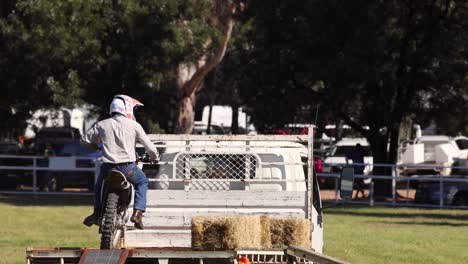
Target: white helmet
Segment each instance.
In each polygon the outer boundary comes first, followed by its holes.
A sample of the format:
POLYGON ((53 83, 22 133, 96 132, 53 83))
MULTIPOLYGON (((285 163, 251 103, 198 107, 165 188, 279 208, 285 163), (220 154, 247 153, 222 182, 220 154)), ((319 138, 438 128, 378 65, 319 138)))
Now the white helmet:
POLYGON ((122 114, 123 115, 130 119, 135 120, 134 113, 133 114, 134 109, 138 107, 143 106, 143 104, 137 100, 129 96, 125 95, 115 95, 110 105, 110 109, 109 114, 116 113, 122 114))

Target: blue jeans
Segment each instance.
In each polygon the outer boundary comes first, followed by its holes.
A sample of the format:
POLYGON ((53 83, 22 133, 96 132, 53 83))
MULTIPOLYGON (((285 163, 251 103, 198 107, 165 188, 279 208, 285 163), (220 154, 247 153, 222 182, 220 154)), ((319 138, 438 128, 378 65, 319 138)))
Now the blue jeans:
POLYGON ((94 209, 101 209, 101 191, 103 180, 108 174, 112 170, 116 170, 122 172, 126 176, 128 181, 133 184, 135 190, 134 205, 134 209, 140 210, 144 212, 146 209, 146 196, 148 188, 148 180, 146 176, 140 168, 133 163, 118 163, 120 164, 103 163, 97 180, 95 185, 94 196, 94 209))

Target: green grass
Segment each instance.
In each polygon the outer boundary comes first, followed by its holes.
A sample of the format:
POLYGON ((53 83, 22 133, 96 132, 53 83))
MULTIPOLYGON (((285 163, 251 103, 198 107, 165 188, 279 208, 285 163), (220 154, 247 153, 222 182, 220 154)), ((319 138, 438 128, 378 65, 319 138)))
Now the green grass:
MULTIPOLYGON (((375 207, 335 207, 324 209, 324 226, 325 254, 330 255, 354 263, 468 263, 468 210, 447 210, 375 207)), ((25 263, 25 251, 26 247, 57 246, 88 247, 97 247, 99 240, 96 227, 88 228, 81 224, 82 219, 91 212, 91 197, 50 197, 0 196, 0 263, 10 264, 15 263, 25 263)))
POLYGON ((324 214, 324 226, 325 254, 337 257, 353 263, 422 263, 426 264, 433 263, 468 263, 468 210, 449 210, 401 208, 367 207, 354 207, 348 208, 336 207, 334 208, 326 208, 324 214))
POLYGON ((99 245, 99 238, 96 227, 88 228, 81 224, 82 219, 91 212, 92 205, 92 198, 86 197, 43 197, 39 198, 20 196, 10 196, 4 197, 0 196, 0 217, 1 221, 0 230, 0 264, 26 263, 25 256, 25 249, 29 247, 57 246, 96 247, 99 245))

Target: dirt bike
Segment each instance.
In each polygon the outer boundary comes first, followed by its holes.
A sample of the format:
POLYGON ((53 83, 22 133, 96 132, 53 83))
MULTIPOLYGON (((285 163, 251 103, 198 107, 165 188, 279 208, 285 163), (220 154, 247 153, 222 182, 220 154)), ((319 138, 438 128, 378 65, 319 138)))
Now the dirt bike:
MULTIPOLYGON (((99 226, 99 232, 101 235, 101 240, 100 249, 106 249, 119 248, 119 247, 124 229, 129 228, 124 225, 128 222, 131 216, 128 211, 128 208, 131 203, 134 196, 134 187, 127 179, 125 175, 121 172, 116 170, 111 170, 108 175, 103 181, 101 192, 101 203, 102 205, 98 222, 99 226)), ((136 165, 142 169, 142 164, 152 164, 158 161, 151 161, 147 153, 136 154, 136 165)))
POLYGON ((134 189, 132 185, 121 171, 112 170, 104 180, 101 191, 102 208, 100 213, 99 222, 99 232, 101 235, 101 240, 100 249, 110 249, 119 247, 121 238, 125 227, 125 223, 129 220, 130 216, 127 209, 131 202, 134 195, 134 189))

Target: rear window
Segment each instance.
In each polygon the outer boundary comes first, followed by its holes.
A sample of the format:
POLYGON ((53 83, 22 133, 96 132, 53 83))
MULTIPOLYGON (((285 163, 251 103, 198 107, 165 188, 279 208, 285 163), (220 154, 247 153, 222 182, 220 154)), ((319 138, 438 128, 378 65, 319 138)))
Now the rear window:
POLYGON ((450 142, 446 141, 431 141, 423 142, 425 141, 421 142, 424 144, 425 149, 427 149, 436 148, 434 147, 440 144, 446 144, 450 142))
POLYGON ((258 162, 255 156, 250 154, 212 154, 190 153, 185 153, 177 157, 176 162, 176 172, 177 178, 183 178, 186 176, 196 179, 244 179, 246 174, 249 174, 249 178, 254 178, 258 162))
POLYGON ((61 156, 83 156, 91 154, 96 153, 96 150, 83 146, 78 143, 72 143, 74 144, 69 144, 64 146, 61 151, 59 151, 58 155, 61 156))
POLYGON ((72 138, 73 136, 71 131, 44 131, 38 133, 38 137, 43 138, 72 138))
POLYGON ((457 145, 460 150, 468 149, 468 140, 464 139, 458 139, 460 140, 456 140, 456 143, 457 145))

